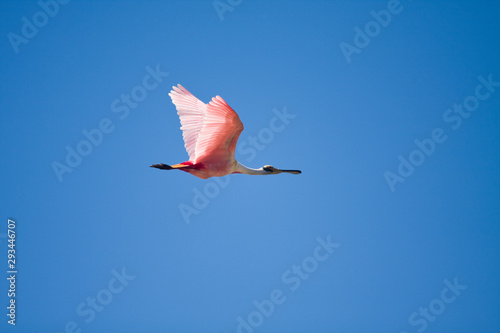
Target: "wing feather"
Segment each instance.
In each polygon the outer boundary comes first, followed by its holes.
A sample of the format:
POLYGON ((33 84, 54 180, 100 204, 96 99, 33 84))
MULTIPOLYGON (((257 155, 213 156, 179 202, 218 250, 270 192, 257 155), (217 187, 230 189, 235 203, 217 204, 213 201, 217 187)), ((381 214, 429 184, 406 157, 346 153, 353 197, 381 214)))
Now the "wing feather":
POLYGON ((225 159, 234 159, 235 149, 237 141, 243 129, 243 125, 235 111, 219 96, 215 96, 207 105, 203 127, 198 138, 196 149, 197 162, 208 158, 225 159))
POLYGON ((176 107, 178 116, 179 116, 181 124, 181 129, 183 132, 183 139, 185 143, 185 148, 189 156, 189 161, 194 161, 196 154, 195 150, 198 137, 203 125, 203 121, 206 110, 206 105, 198 99, 187 90, 182 85, 178 84, 178 86, 173 86, 171 91, 169 94, 173 103, 176 107))
POLYGON ((214 97, 208 104, 204 104, 183 87, 180 84, 176 87, 174 86, 170 94, 171 98, 177 109, 181 122, 185 147, 189 155, 191 162, 196 163, 207 161, 228 161, 234 158, 236 143, 243 129, 243 125, 235 111, 219 96, 214 97))

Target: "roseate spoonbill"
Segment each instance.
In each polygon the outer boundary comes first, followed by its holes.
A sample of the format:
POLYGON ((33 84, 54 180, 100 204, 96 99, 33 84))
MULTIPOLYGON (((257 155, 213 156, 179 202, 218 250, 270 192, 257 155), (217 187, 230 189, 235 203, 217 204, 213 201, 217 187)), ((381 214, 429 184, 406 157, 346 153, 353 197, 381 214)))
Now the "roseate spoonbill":
POLYGON ((156 164, 150 166, 164 170, 178 169, 189 173, 200 178, 205 179, 212 177, 220 177, 234 173, 239 173, 251 175, 267 175, 283 173, 300 174, 300 170, 282 170, 269 165, 256 169, 249 168, 237 162, 234 155, 237 141, 243 129, 243 125, 235 111, 219 96, 214 97, 208 104, 203 103, 178 83, 169 94, 180 118, 181 126, 186 149, 190 160, 176 165, 156 164))

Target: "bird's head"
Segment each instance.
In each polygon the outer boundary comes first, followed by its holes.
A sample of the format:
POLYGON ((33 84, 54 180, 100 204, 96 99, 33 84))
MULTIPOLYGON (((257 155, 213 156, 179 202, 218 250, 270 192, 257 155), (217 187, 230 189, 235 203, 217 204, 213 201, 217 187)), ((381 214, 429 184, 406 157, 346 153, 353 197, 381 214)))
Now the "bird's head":
POLYGON ((299 174, 302 172, 299 170, 287 170, 279 169, 269 165, 266 165, 262 167, 262 170, 266 171, 269 174, 273 174, 288 173, 295 174, 299 174))

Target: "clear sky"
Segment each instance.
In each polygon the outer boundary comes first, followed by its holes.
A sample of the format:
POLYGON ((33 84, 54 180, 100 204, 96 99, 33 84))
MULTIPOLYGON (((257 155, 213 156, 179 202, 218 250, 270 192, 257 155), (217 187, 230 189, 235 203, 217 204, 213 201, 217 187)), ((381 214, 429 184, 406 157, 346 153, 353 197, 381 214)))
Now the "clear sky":
POLYGON ((500 332, 500 22, 498 1, 238 1, 0 1, 0 169, 0 268, 0 327, 2 332, 138 332, 226 333, 438 332, 500 332), (254 168, 269 164, 279 168, 303 170, 301 175, 254 176, 236 175, 203 181, 184 172, 149 169, 153 163, 175 164, 187 160, 177 115, 168 93, 179 82, 204 102, 220 94, 238 114, 245 127, 235 156, 241 163, 254 168), (16 220, 16 252, 15 297, 9 297, 7 219, 16 220), (10 300, 15 299, 15 328, 7 322, 10 300))

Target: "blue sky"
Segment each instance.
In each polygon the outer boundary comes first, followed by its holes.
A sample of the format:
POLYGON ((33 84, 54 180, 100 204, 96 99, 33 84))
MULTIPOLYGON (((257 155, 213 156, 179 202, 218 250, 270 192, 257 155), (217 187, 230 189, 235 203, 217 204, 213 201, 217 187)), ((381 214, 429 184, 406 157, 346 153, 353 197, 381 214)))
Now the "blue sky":
POLYGON ((500 121, 499 4, 493 1, 235 1, 61 1, 1 1, 0 124, 1 173, 0 238, 2 276, 7 277, 7 220, 16 220, 16 328, 7 322, 8 280, 0 282, 1 330, 7 332, 319 332, 498 332, 500 328, 500 174, 499 165, 500 121), (253 176, 236 175, 204 181, 185 173, 148 168, 153 163, 175 164, 187 160, 177 115, 167 92, 179 82, 204 102, 219 94, 237 111, 245 127, 236 152, 237 160, 250 167, 273 166, 304 171, 301 175, 253 176))

